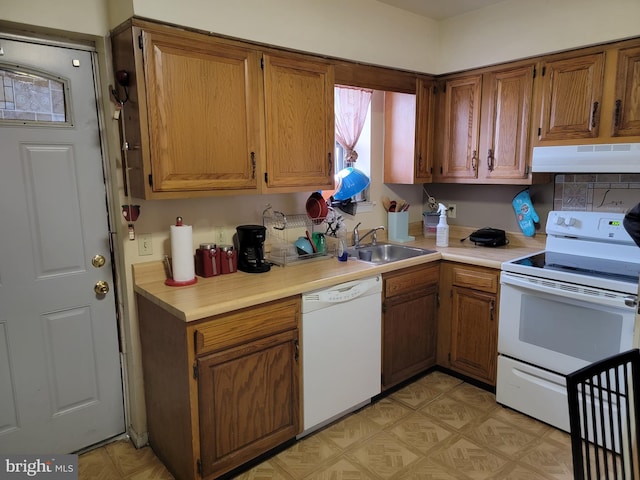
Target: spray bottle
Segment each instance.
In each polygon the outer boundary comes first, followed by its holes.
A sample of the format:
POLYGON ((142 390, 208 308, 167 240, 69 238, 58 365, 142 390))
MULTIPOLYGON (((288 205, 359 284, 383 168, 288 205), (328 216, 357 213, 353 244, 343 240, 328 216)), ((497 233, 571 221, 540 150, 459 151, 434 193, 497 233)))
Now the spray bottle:
POLYGON ((436 247, 448 247, 449 235, 449 227, 447 223, 447 210, 446 206, 439 202, 438 214, 439 212, 439 222, 437 226, 436 233, 436 247))

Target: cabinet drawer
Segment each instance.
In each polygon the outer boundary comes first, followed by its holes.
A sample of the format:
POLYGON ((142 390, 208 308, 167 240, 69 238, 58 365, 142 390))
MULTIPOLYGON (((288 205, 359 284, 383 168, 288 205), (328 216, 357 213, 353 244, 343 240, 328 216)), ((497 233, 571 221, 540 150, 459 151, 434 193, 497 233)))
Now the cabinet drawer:
POLYGON ((418 290, 430 285, 437 285, 439 281, 439 264, 432 265, 412 267, 388 274, 384 274, 384 295, 386 299, 397 295, 405 294, 414 290, 418 290))
POLYGON ((456 266, 453 269, 453 285, 459 286, 492 293, 497 293, 499 281, 499 272, 477 268, 456 266))
POLYGON ((300 314, 300 297, 291 297, 287 299, 273 302, 261 306, 244 309, 227 315, 222 315, 197 325, 194 330, 196 355, 202 354, 245 343, 280 332, 297 328, 300 314))

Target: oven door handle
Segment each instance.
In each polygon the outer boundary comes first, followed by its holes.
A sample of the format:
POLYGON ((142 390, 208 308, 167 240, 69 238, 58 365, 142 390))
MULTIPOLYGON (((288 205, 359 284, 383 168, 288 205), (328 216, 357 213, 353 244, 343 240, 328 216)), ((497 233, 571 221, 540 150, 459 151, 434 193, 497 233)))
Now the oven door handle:
POLYGON ((623 309, 635 309, 638 304, 637 296, 623 293, 611 292, 611 291, 588 287, 584 287, 564 282, 516 274, 509 272, 502 272, 501 277, 501 284, 513 286, 525 290, 542 293, 553 296, 561 296, 576 301, 606 306, 623 309))

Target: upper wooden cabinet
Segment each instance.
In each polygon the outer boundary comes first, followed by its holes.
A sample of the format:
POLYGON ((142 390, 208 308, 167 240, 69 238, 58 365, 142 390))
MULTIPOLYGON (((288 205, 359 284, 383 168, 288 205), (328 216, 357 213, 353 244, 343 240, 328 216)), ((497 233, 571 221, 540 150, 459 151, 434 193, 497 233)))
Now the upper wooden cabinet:
POLYGON ((528 161, 530 149, 531 117, 534 77, 536 70, 534 64, 527 64, 490 72, 483 76, 482 126, 480 146, 479 177, 490 181, 497 180, 504 183, 521 183, 528 178, 528 161))
POLYGON ((259 50, 251 45, 142 21, 133 20, 112 35, 115 71, 124 70, 130 74, 129 100, 124 106, 124 134, 127 145, 125 172, 129 174, 128 182, 133 196, 150 199, 205 196, 223 193, 258 193, 313 190, 333 187, 333 67, 326 61, 305 56, 259 50))
POLYGON ((542 76, 541 125, 539 133, 539 141, 569 139, 578 139, 593 138, 598 136, 602 103, 604 63, 604 53, 594 54, 546 62, 542 66, 542 76))
POLYGON ((478 165, 482 80, 482 75, 467 75, 446 79, 442 84, 438 99, 438 111, 436 156, 440 161, 439 169, 436 173, 438 180, 448 181, 474 180, 478 178, 478 165))
POLYGON ((435 108, 435 84, 434 80, 418 79, 416 85, 416 94, 385 91, 384 127, 384 183, 410 184, 431 182, 433 171, 433 127, 435 108))
POLYGON ((530 150, 531 114, 535 68, 534 63, 518 64, 471 75, 457 76, 445 80, 438 94, 438 122, 436 128, 436 158, 441 162, 436 171, 436 180, 444 182, 473 183, 505 183, 526 184, 532 182, 528 169, 528 155, 530 150))
POLYGON ((266 162, 265 181, 268 188, 304 187, 308 191, 310 186, 319 189, 332 189, 334 185, 333 178, 333 154, 335 142, 334 123, 334 84, 333 67, 326 63, 305 59, 263 54, 264 76, 266 132, 266 162))
POLYGON ((640 136, 640 46, 635 47, 625 48, 618 50, 618 58, 616 76, 616 81, 614 109, 614 116, 611 135, 615 137, 640 136))
POLYGON ((542 83, 537 115, 539 125, 535 145, 555 145, 634 142, 640 142, 640 42, 638 39, 549 56, 542 63, 542 83))

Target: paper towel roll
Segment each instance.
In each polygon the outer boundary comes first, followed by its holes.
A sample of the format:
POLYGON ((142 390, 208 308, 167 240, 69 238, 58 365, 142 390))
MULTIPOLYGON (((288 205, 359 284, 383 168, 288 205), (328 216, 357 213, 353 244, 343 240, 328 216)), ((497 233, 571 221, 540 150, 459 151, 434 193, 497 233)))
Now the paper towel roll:
POLYGON ((188 225, 170 225, 171 247, 173 279, 176 282, 184 282, 193 280, 195 276, 194 255, 192 235, 192 226, 188 225))

